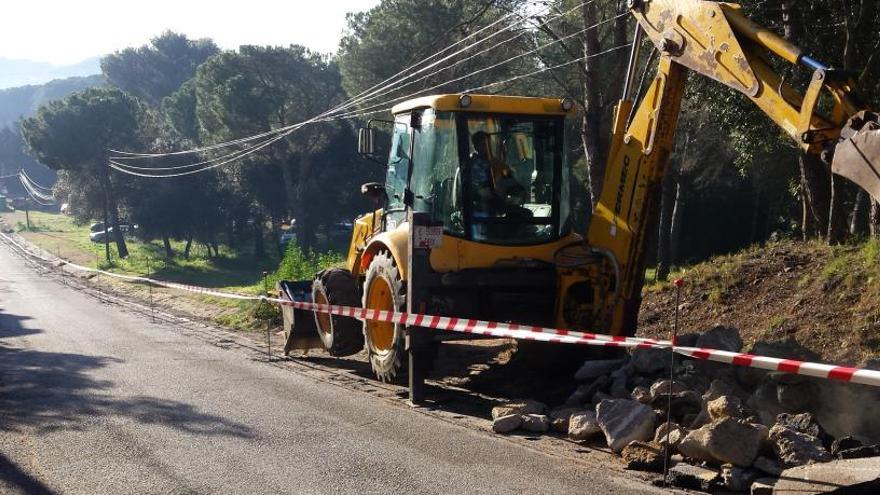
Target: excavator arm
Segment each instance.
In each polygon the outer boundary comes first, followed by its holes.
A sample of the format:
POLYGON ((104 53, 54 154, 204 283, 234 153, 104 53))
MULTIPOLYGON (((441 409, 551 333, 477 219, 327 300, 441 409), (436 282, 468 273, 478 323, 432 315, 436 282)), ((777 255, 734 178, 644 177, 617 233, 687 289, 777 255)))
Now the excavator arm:
POLYGON ((672 150, 687 72, 700 74, 739 91, 751 100, 807 153, 819 154, 832 163, 832 171, 849 179, 880 200, 880 119, 856 99, 853 79, 842 71, 830 68, 805 54, 796 46, 746 18, 737 4, 695 0, 629 0, 630 8, 639 24, 623 98, 616 107, 605 179, 587 234, 588 244, 610 253, 616 261, 619 280, 607 309, 609 330, 613 334, 632 334, 635 330, 644 276, 647 233, 657 212, 654 207, 672 150), (648 36, 661 55, 654 79, 634 110, 630 95, 641 35, 648 36), (807 89, 800 91, 785 81, 770 65, 771 55, 814 72, 807 89))

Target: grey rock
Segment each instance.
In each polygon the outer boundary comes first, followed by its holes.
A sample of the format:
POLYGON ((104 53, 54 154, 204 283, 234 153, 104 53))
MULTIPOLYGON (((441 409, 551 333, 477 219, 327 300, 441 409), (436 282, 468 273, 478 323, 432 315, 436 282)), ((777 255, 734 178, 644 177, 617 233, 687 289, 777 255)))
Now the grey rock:
POLYGON ((771 375, 776 383, 777 400, 782 408, 789 411, 807 411, 812 410, 817 404, 816 398, 820 396, 820 387, 813 379, 801 376, 788 374, 781 375, 771 375))
POLYGON ((650 388, 650 392, 652 399, 655 399, 663 394, 684 392, 688 390, 686 385, 678 381, 671 381, 668 379, 659 379, 650 388))
POLYGON ((742 348, 743 342, 738 329, 728 326, 719 325, 709 330, 698 337, 695 346, 700 347, 735 352, 739 352, 742 348))
POLYGON ((774 486, 777 482, 777 478, 764 477, 758 479, 754 481, 751 487, 750 495, 772 495, 773 493, 774 486))
POLYGON ((607 443, 613 452, 620 453, 626 445, 633 441, 645 441, 651 439, 654 433, 655 413, 650 407, 635 401, 622 399, 604 400, 596 406, 596 418, 599 426, 605 435, 607 443))
POLYGON ((658 413, 660 417, 665 419, 667 416, 667 409, 671 408, 671 418, 677 421, 683 421, 683 418, 692 414, 696 415, 700 412, 703 406, 700 396, 696 392, 689 390, 684 391, 671 394, 659 394, 652 400, 651 405, 658 413))
POLYGON ((820 464, 814 464, 785 469, 774 487, 773 495, 794 495, 830 493, 865 494, 863 495, 880 493, 880 456, 872 458, 841 460, 820 464))
POLYGON ((645 471, 661 472, 663 468, 665 452, 663 446, 653 442, 632 441, 621 452, 622 459, 626 465, 626 469, 645 471))
POLYGON ((830 447, 833 441, 830 435, 828 435, 813 415, 809 413, 794 414, 782 413, 777 416, 776 422, 781 425, 807 435, 817 438, 822 442, 823 446, 830 447))
POLYGON ((724 395, 706 403, 706 407, 710 420, 713 421, 726 417, 741 418, 743 415, 743 410, 741 400, 733 396, 724 395))
POLYGON ((863 447, 863 443, 859 440, 850 436, 847 436, 836 439, 832 442, 830 451, 832 455, 837 455, 840 451, 858 448, 863 447))
POLYGON ((679 346, 688 347, 695 347, 700 336, 700 334, 694 333, 685 333, 677 336, 677 341, 679 346))
POLYGON ((668 368, 670 364, 670 351, 667 349, 645 348, 636 348, 631 355, 631 361, 635 372, 642 374, 652 374, 668 368))
POLYGON ((880 444, 876 444, 878 445, 863 446, 839 451, 835 456, 839 459, 856 459, 860 458, 880 456, 880 444))
POLYGON ((628 386, 628 369, 622 368, 611 373, 610 377, 612 381, 610 392, 611 396, 615 398, 630 398, 630 392, 628 386))
POLYGON ((582 381, 591 380, 610 373, 622 367, 628 361, 625 359, 611 359, 609 360, 588 360, 578 369, 574 376, 575 380, 582 381))
POLYGON ((786 412, 779 404, 776 392, 776 384, 769 381, 767 381, 760 385, 757 389, 747 400, 746 404, 751 410, 756 412, 762 424, 766 426, 771 426, 775 424, 776 418, 779 414, 786 412))
POLYGON ((599 377, 591 383, 579 385, 573 394, 566 400, 566 405, 577 406, 591 402, 595 394, 609 383, 609 376, 604 375, 599 377))
POLYGON ((788 467, 799 466, 810 463, 831 461, 833 457, 823 446, 819 439, 780 424, 776 424, 770 430, 770 438, 774 451, 779 459, 788 467))
POLYGON ((720 472, 711 468, 700 467, 685 463, 679 463, 669 469, 668 477, 669 482, 678 487, 706 491, 710 490, 720 482, 720 472))
POLYGON ((783 469, 782 465, 775 460, 764 456, 760 456, 755 459, 752 466, 757 469, 767 474, 777 477, 782 473, 783 469))
POLYGON ((679 425, 675 423, 669 423, 668 425, 664 422, 656 429, 653 441, 664 446, 667 442, 674 447, 678 445, 687 433, 687 431, 679 425))
POLYGON ((726 463, 722 468, 721 473, 721 477, 725 488, 735 492, 745 492, 750 490, 752 484, 764 474, 754 469, 735 466, 726 463))
POLYGON ((743 467, 750 466, 757 456, 767 436, 766 428, 748 423, 742 420, 726 417, 688 433, 678 446, 678 451, 687 457, 698 460, 720 464, 727 463, 743 467))
POLYGON ((542 414, 546 409, 546 405, 537 401, 526 399, 518 399, 501 405, 493 407, 492 412, 493 419, 514 414, 542 414))
POLYGON ((580 441, 588 439, 602 432, 597 421, 595 412, 587 410, 574 414, 570 417, 568 433, 569 438, 573 440, 580 441))
MULTIPOLYGON (((819 361, 820 357, 814 352, 806 348, 793 339, 779 341, 764 341, 756 342, 747 352, 751 354, 784 359, 792 359, 806 361, 819 361)), ((738 382, 744 387, 750 390, 755 389, 768 373, 768 371, 755 368, 745 367, 736 367, 735 374, 738 382)))
POLYGON ((539 414, 524 414, 522 417, 522 424, 521 429, 532 432, 541 433, 547 432, 550 426, 550 420, 547 415, 539 414))
POLYGON ((573 414, 585 411, 584 407, 577 407, 563 406, 552 409, 549 413, 551 428, 555 431, 562 433, 567 433, 569 429, 570 418, 573 414))
POLYGON ((631 398, 637 401, 645 404, 650 403, 652 398, 650 393, 650 389, 646 387, 642 386, 636 386, 632 391, 630 395, 631 398))
POLYGON ((509 414, 511 415, 501 416, 494 419, 492 427, 493 432, 502 434, 511 432, 521 427, 523 423, 522 415, 518 414, 509 414))

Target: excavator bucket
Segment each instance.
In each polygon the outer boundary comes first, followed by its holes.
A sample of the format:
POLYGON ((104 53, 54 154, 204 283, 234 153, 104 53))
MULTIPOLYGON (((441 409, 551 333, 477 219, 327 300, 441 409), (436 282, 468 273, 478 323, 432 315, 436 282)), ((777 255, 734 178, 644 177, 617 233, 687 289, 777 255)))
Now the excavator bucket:
MULTIPOLYGON (((293 350, 300 350, 307 351, 311 349, 323 349, 323 344, 318 335, 314 315, 309 311, 296 309, 291 306, 283 305, 282 310, 283 327, 286 339, 283 354, 287 355, 293 350)), ((303 302, 311 302, 311 281, 279 281, 276 287, 280 298, 285 300, 303 302)))
POLYGON ((851 117, 841 131, 840 140, 836 146, 832 162, 832 172, 847 178, 861 187, 870 194, 875 200, 880 201, 880 115, 870 111, 860 111, 851 117))

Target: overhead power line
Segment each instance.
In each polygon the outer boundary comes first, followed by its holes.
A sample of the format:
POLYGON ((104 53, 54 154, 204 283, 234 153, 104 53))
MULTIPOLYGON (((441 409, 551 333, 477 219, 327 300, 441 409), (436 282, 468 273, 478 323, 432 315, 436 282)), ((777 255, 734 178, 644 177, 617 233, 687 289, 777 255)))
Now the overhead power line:
MULTIPOLYGON (((476 41, 453 53, 420 69, 413 73, 403 76, 407 72, 463 43, 496 25, 520 14, 516 12, 511 12, 477 31, 404 69, 392 76, 340 104, 305 121, 247 137, 207 146, 184 151, 161 153, 135 153, 116 150, 108 150, 112 153, 125 156, 114 156, 113 160, 136 160, 197 153, 233 146, 265 137, 279 134, 323 118, 363 102, 366 98, 374 96, 378 97, 377 93, 384 90, 393 91, 393 85, 398 84, 413 76, 423 72, 484 42, 525 22, 517 21, 486 37, 476 41)), ((537 12, 543 13, 553 7, 549 5, 537 12)), ((596 0, 588 0, 580 5, 591 3, 596 0)), ((493 45, 493 49, 500 45, 493 45)))

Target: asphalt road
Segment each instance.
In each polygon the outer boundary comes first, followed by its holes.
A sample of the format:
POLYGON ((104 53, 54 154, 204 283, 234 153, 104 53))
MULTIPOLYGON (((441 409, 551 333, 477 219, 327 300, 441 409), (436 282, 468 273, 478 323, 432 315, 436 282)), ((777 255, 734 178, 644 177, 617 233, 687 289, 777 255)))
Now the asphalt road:
POLYGON ((366 394, 331 386, 308 376, 261 362, 244 352, 212 346, 168 323, 153 323, 147 316, 102 303, 37 271, 4 245, 0 245, 0 493, 474 493, 646 493, 654 489, 601 465, 591 465, 554 456, 469 428, 458 426, 366 394))

